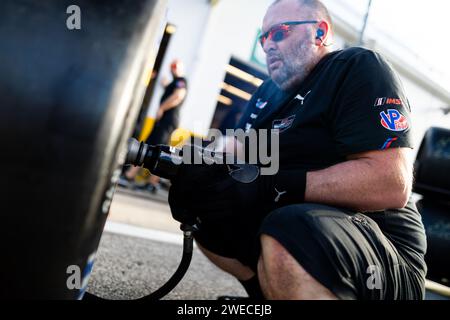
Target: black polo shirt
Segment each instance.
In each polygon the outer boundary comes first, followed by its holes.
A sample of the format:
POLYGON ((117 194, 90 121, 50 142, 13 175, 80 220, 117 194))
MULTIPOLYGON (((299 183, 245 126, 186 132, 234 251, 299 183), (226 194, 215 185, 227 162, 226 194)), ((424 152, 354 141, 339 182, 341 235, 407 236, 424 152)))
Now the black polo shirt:
MULTIPOLYGON (((254 129, 279 129, 280 169, 299 168, 311 171, 325 168, 347 160, 349 155, 367 151, 401 147, 413 147, 411 130, 410 107, 398 77, 391 67, 378 53, 362 48, 351 48, 327 54, 316 66, 303 82, 293 92, 283 92, 269 79, 263 83, 251 99, 237 127, 245 130, 254 129)), ((401 262, 421 274, 426 270, 423 258, 426 248, 425 233, 421 218, 414 203, 410 198, 405 208, 364 213, 377 223, 380 228, 401 253, 401 262)))
MULTIPOLYGON (((162 96, 160 100, 160 105, 168 98, 178 89, 187 89, 187 80, 183 77, 175 77, 172 82, 167 85, 162 96)), ((184 99, 180 104, 164 112, 163 117, 158 121, 165 124, 168 126, 173 126, 177 127, 179 120, 179 112, 180 108, 184 101, 184 99)))
POLYGON ((316 66, 299 87, 290 92, 283 92, 270 79, 265 81, 252 97, 237 127, 245 130, 254 129, 278 129, 280 142, 280 168, 303 168, 309 170, 322 169, 346 160, 348 155, 366 151, 400 147, 412 147, 410 108, 399 79, 391 67, 378 53, 362 48, 350 48, 327 54, 316 66))

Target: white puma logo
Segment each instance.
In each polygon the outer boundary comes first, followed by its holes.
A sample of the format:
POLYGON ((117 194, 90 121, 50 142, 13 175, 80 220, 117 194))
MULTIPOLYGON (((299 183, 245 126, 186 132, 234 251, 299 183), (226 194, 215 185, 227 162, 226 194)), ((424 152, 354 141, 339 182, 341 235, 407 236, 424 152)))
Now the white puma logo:
POLYGON ((305 104, 304 103, 304 101, 308 95, 309 94, 311 93, 311 90, 309 91, 304 95, 306 96, 302 96, 299 94, 294 98, 301 101, 301 105, 305 104))
POLYGON ((278 194, 274 200, 274 202, 278 202, 280 198, 283 194, 287 193, 287 191, 283 191, 281 192, 279 191, 275 188, 274 187, 275 190, 278 194))
POLYGON ((231 166, 227 164, 227 165, 229 172, 230 175, 233 173, 243 170, 244 169, 240 167, 234 168, 236 169, 231 168, 231 166))

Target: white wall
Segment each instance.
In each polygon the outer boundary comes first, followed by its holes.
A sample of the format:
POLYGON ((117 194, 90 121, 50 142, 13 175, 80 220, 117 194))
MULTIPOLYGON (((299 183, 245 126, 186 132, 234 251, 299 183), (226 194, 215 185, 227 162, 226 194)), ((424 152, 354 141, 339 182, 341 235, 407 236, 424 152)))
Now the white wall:
POLYGON ((414 83, 403 77, 402 82, 404 86, 405 92, 411 105, 413 126, 414 130, 414 136, 416 147, 415 151, 417 152, 424 134, 428 128, 432 126, 450 128, 450 114, 445 116, 440 109, 446 105, 442 100, 436 98, 432 95, 425 91, 414 83))
MULTIPOLYGON (((415 151, 417 151, 424 134, 430 126, 437 126, 450 128, 450 115, 445 116, 440 109, 446 105, 444 101, 434 96, 416 83, 411 80, 400 72, 399 73, 400 78, 404 87, 405 93, 410 103, 412 114, 413 127, 414 129, 413 133, 414 141, 416 146, 415 151)), ((334 49, 339 49, 343 48, 347 41, 337 33, 334 38, 334 49)), ((378 46, 377 50, 383 55, 383 49, 378 46)))
POLYGON ((194 69, 190 74, 190 83, 189 94, 181 112, 181 127, 192 131, 198 134, 205 134, 212 119, 221 85, 225 75, 225 69, 232 55, 236 56, 246 61, 250 59, 251 51, 257 30, 260 25, 267 7, 273 0, 222 0, 212 9, 208 22, 204 26, 207 30, 197 53, 194 69))
MULTIPOLYGON (((426 130, 431 126, 437 126, 450 128, 450 115, 444 115, 440 109, 445 106, 449 105, 449 102, 436 97, 424 88, 401 72, 399 74, 412 109, 412 116, 414 131, 414 139, 417 146, 418 147, 426 130)), ((442 85, 435 73, 428 66, 430 62, 427 63, 417 56, 413 51, 406 47, 399 41, 393 38, 389 33, 387 34, 372 24, 369 19, 369 27, 366 31, 365 38, 369 45, 373 46, 389 60, 389 56, 393 57, 404 66, 410 66, 411 69, 421 73, 434 82, 435 88, 442 85)), ((331 15, 335 18, 335 22, 346 23, 353 31, 352 36, 358 38, 358 32, 362 26, 363 20, 367 7, 367 1, 355 2, 350 3, 344 0, 323 0, 324 4, 329 8, 331 15)), ((341 35, 337 34, 337 48, 341 48, 348 39, 344 39, 341 35)))
POLYGON ((147 116, 154 116, 158 108, 160 99, 163 93, 163 88, 160 84, 161 79, 164 77, 171 79, 170 68, 170 63, 176 58, 182 59, 186 66, 186 73, 188 78, 196 68, 198 61, 198 50, 204 37, 205 29, 211 8, 207 0, 169 0, 168 4, 167 21, 177 27, 176 33, 173 34, 166 52, 158 79, 156 79, 157 83, 147 116))

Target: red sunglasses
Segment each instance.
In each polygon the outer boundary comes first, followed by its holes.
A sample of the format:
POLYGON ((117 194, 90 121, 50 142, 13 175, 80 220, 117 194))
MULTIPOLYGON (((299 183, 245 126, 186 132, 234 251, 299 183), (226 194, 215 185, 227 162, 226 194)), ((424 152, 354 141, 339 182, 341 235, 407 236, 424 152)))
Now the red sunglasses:
POLYGON ((285 39, 288 35, 291 30, 291 26, 295 25, 308 24, 313 24, 319 22, 317 21, 309 20, 307 21, 290 21, 281 23, 276 25, 272 27, 266 32, 260 35, 259 37, 259 41, 262 47, 263 47, 268 38, 275 42, 279 42, 285 39))

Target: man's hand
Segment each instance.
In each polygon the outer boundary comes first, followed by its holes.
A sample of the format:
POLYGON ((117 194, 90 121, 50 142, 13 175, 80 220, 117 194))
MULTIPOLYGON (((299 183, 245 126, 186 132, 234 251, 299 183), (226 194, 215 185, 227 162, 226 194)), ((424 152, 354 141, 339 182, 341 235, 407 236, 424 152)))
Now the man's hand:
POLYGON ((293 171, 284 171, 272 176, 265 176, 259 175, 249 183, 245 183, 238 181, 239 170, 247 170, 243 167, 215 164, 213 165, 182 165, 177 178, 172 181, 172 186, 169 192, 169 203, 171 207, 173 217, 178 221, 190 224, 195 224, 198 217, 201 221, 227 218, 234 219, 250 218, 253 213, 260 216, 277 207, 293 203, 302 203, 306 181, 306 172, 297 170, 293 171))
POLYGON ((185 88, 178 88, 166 99, 162 103, 159 107, 159 109, 156 118, 158 120, 161 118, 164 112, 174 108, 180 105, 186 97, 187 91, 185 88))
POLYGON ((183 223, 191 224, 195 224, 198 218, 202 220, 209 219, 219 219, 225 217, 230 217, 238 211, 241 212, 246 209, 246 202, 242 203, 242 198, 247 198, 249 202, 257 195, 250 194, 258 192, 254 186, 237 182, 229 175, 228 167, 225 165, 213 164, 215 165, 200 165, 192 164, 190 165, 182 165, 176 179, 172 180, 172 185, 169 191, 169 202, 174 219, 183 223))

